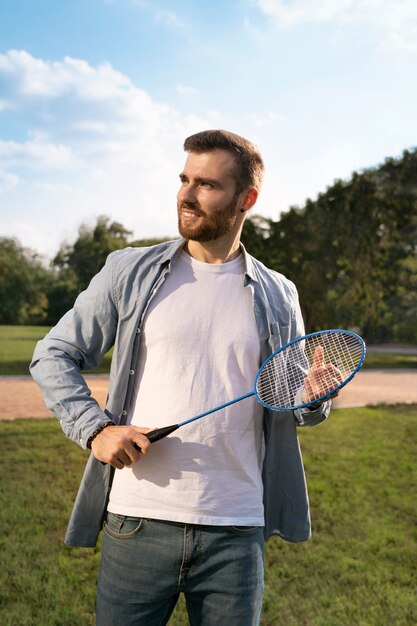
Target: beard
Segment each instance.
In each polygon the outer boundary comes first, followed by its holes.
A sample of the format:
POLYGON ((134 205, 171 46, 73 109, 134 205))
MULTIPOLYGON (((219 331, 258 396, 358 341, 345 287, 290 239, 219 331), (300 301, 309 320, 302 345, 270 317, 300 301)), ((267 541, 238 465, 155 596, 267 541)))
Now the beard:
POLYGON ((197 204, 185 203, 187 202, 177 203, 178 215, 178 229, 181 236, 185 239, 200 242, 214 241, 229 233, 236 224, 237 216, 236 206, 238 194, 236 194, 228 205, 222 209, 218 210, 213 214, 209 216, 200 209, 197 204), (186 209, 197 211, 199 218, 198 224, 191 224, 183 223, 181 219, 181 209, 186 209))

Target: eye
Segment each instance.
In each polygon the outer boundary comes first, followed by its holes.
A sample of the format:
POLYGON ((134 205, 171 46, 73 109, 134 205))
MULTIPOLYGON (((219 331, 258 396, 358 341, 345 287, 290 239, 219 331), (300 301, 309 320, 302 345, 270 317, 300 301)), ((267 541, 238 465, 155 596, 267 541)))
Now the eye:
POLYGON ((213 184, 207 181, 201 181, 199 184, 199 186, 207 189, 211 189, 213 188, 213 184))

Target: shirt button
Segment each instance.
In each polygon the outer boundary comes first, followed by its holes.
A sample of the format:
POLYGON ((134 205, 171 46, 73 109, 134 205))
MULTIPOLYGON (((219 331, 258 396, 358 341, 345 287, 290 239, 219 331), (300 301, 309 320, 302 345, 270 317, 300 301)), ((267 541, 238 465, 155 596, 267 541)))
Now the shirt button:
POLYGON ((136 332, 138 333, 136 334, 140 334, 141 330, 139 327, 136 332))
POLYGON ((125 410, 122 411, 122 416, 126 416, 127 415, 127 411, 125 410))
POLYGON ((132 368, 129 373, 131 376, 135 373, 135 372, 132 368))

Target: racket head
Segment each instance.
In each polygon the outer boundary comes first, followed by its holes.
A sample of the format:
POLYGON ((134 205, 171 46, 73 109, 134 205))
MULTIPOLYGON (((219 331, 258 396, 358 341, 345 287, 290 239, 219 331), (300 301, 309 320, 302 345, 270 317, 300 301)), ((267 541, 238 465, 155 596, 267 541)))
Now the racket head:
POLYGON ((293 340, 277 350, 263 363, 257 374, 255 381, 254 392, 259 402, 266 407, 275 411, 289 411, 309 407, 325 400, 336 393, 344 386, 349 383, 362 366, 366 355, 366 346, 364 340, 357 334, 351 331, 336 329, 329 329, 308 334, 293 340), (341 379, 328 391, 308 402, 302 401, 300 392, 304 385, 304 380, 312 364, 315 351, 320 345, 323 350, 323 358, 324 364, 333 364, 341 374, 341 379))

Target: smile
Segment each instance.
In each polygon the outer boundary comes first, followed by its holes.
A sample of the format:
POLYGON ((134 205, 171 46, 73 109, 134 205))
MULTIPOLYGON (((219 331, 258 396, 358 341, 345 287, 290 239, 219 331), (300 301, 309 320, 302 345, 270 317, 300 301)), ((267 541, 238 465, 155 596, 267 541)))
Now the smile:
POLYGON ((188 221, 196 220, 199 219, 200 216, 194 212, 188 210, 182 209, 180 213, 182 218, 188 221))

